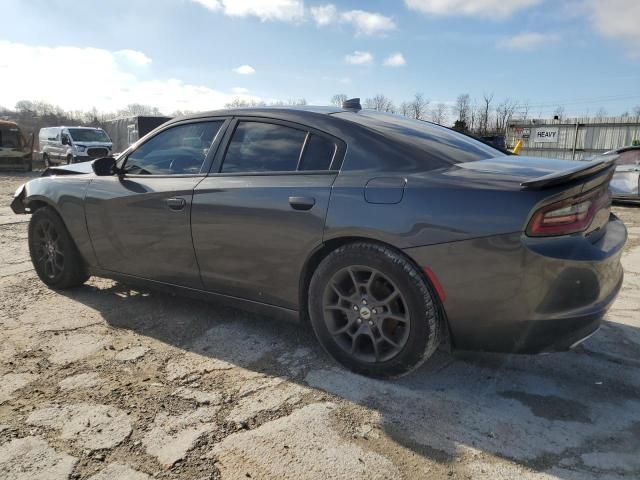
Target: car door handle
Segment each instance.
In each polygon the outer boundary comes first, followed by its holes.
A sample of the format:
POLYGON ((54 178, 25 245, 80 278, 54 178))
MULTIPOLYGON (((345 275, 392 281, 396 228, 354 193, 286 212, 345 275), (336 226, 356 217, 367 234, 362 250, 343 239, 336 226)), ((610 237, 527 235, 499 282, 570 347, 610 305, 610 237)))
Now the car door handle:
POLYGON ((186 201, 182 198, 177 197, 173 197, 168 199, 167 198, 166 202, 169 208, 173 210, 181 210, 185 207, 186 203, 186 201))
POLYGON ((289 196, 289 203, 292 208, 296 210, 310 210, 315 204, 315 200, 313 197, 293 196, 289 196))

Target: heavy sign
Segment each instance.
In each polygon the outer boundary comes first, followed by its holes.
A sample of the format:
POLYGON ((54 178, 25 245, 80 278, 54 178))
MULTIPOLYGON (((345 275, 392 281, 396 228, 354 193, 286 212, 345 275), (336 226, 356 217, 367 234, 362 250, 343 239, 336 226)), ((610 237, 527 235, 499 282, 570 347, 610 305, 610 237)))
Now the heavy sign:
POLYGON ((558 142, 559 127, 542 127, 536 129, 533 139, 534 142, 543 143, 554 143, 558 142))

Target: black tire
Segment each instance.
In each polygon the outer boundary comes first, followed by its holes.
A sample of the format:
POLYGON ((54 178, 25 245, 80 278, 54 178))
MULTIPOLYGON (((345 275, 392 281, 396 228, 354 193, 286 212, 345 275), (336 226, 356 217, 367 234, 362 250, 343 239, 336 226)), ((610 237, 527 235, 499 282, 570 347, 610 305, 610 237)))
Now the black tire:
POLYGON ((67 155, 66 159, 67 165, 70 165, 74 163, 73 160, 73 156, 71 155, 67 155))
POLYGON ((82 285, 89 277, 85 265, 75 245, 62 220, 51 207, 43 207, 38 209, 33 213, 29 223, 28 240, 31 259, 39 278, 48 286, 55 289, 67 289, 82 285))
POLYGON ((42 157, 43 159, 44 164, 46 168, 50 167, 51 165, 50 159, 48 154, 44 153, 42 157))
POLYGON ((435 352, 441 340, 441 322, 431 289, 421 272, 405 256, 393 249, 376 243, 358 242, 341 246, 329 254, 320 264, 312 276, 308 294, 309 315, 313 329, 323 348, 337 361, 354 372, 374 377, 385 378, 402 376, 417 368, 435 352), (370 311, 356 301, 371 306, 370 311), (380 291, 386 299, 380 300, 380 291), (389 297, 394 299, 383 304, 389 297))

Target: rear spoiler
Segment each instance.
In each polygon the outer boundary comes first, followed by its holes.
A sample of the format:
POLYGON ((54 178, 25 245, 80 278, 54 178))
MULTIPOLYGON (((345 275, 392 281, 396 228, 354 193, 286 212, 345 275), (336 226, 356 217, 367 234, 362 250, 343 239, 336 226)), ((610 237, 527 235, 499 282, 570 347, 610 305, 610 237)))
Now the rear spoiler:
POLYGON ((566 170, 552 173, 547 175, 520 183, 522 187, 534 189, 539 189, 546 188, 570 182, 577 179, 594 175, 603 171, 614 168, 617 155, 609 156, 604 157, 600 157, 588 162, 578 161, 576 166, 566 170))

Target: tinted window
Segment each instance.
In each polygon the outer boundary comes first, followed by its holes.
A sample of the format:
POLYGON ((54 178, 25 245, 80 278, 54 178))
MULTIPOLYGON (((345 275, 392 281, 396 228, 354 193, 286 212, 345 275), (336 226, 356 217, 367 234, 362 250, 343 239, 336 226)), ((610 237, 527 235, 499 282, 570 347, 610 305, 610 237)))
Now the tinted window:
POLYGON ((125 173, 134 174, 164 175, 171 174, 195 174, 199 172, 217 132, 224 121, 214 121, 186 124, 170 128, 159 133, 147 141, 128 156, 124 165, 125 173))
POLYGON ((68 130, 71 137, 74 141, 83 142, 110 142, 110 140, 106 133, 101 129, 90 129, 86 128, 84 129, 72 128, 68 130))
POLYGON ((299 170, 328 170, 336 150, 336 146, 334 142, 324 137, 318 135, 312 134, 309 138, 304 152, 302 161, 299 170))
POLYGON ((222 172, 257 172, 296 171, 306 132, 280 125, 257 122, 239 122, 228 148, 222 167, 222 172))
POLYGON ((372 111, 362 111, 358 113, 343 112, 335 115, 369 128, 418 152, 424 152, 423 166, 427 169, 438 168, 448 165, 504 156, 502 152, 472 138, 447 128, 431 123, 390 114, 372 111))

